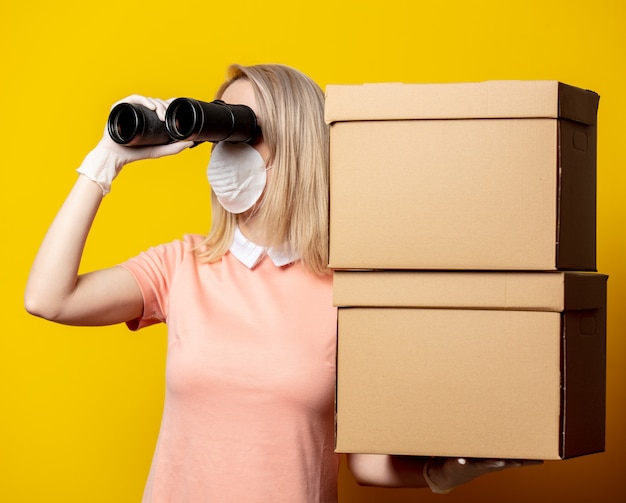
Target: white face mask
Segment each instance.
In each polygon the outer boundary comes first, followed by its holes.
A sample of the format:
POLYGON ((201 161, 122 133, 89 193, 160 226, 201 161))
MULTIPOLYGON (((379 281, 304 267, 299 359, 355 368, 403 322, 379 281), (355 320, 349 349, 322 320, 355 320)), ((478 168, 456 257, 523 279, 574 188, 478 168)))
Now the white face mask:
POLYGON ((235 214, 243 213, 252 207, 259 199, 266 185, 266 166, 263 159, 256 149, 245 143, 234 143, 220 142, 213 149, 207 171, 208 180, 220 203, 228 211, 235 214))

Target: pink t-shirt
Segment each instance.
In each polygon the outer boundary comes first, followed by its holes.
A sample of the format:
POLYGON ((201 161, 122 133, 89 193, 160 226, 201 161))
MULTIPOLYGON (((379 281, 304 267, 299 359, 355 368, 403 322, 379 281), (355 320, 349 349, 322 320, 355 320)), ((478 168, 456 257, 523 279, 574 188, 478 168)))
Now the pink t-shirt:
POLYGON ((166 373, 166 394, 161 428, 143 501, 147 503, 337 502, 338 455, 334 453, 334 404, 336 337, 336 310, 332 304, 332 279, 309 274, 299 262, 278 268, 267 256, 251 270, 229 253, 215 264, 200 263, 190 248, 202 238, 194 235, 150 250, 122 264, 136 278, 144 297, 144 315, 128 326, 139 328, 158 322, 168 323, 168 347, 166 373))

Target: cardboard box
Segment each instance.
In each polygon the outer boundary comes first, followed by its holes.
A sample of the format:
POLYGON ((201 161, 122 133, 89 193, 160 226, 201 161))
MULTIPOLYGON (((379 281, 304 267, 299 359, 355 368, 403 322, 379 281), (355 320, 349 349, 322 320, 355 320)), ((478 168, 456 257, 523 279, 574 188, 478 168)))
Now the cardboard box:
POLYGON ((326 121, 331 124, 331 164, 330 267, 344 269, 565 270, 594 271, 596 267, 596 120, 599 95, 554 81, 491 81, 479 83, 443 84, 399 84, 329 85, 326 92, 326 121))
POLYGON ((605 442, 605 392, 606 276, 592 273, 456 272, 339 271, 335 273, 335 304, 339 306, 336 417, 336 448, 338 452, 528 459, 562 459, 604 451, 605 442))

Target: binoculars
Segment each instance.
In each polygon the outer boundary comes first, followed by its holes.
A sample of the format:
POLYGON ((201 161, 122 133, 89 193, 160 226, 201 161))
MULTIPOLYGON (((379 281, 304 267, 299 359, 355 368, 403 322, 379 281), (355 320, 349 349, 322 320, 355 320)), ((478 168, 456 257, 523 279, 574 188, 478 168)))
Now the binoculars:
POLYGON ((165 122, 161 121, 155 112, 141 105, 122 103, 115 106, 110 112, 107 124, 109 135, 116 143, 128 146, 162 145, 178 141, 190 140, 198 143, 206 141, 211 142, 227 141, 231 143, 252 141, 259 132, 256 116, 251 108, 244 105, 227 104, 220 100, 204 102, 189 98, 177 98, 170 103, 166 112, 165 122))

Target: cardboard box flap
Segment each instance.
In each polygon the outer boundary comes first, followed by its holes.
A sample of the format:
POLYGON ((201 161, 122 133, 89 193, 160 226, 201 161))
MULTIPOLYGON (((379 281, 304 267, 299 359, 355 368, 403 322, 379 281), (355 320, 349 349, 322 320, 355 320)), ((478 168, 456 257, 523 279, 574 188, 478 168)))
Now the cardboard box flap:
POLYGON ((590 273, 568 272, 464 272, 442 271, 335 271, 333 289, 334 305, 340 307, 403 307, 528 310, 557 312, 598 308, 606 303, 606 275, 590 273))
POLYGON ((591 125, 596 123, 599 96, 595 93, 554 81, 511 81, 491 81, 472 83, 420 84, 385 83, 350 85, 327 85, 326 92, 325 119, 328 124, 339 121, 404 120, 423 119, 557 118, 561 117, 591 125))

